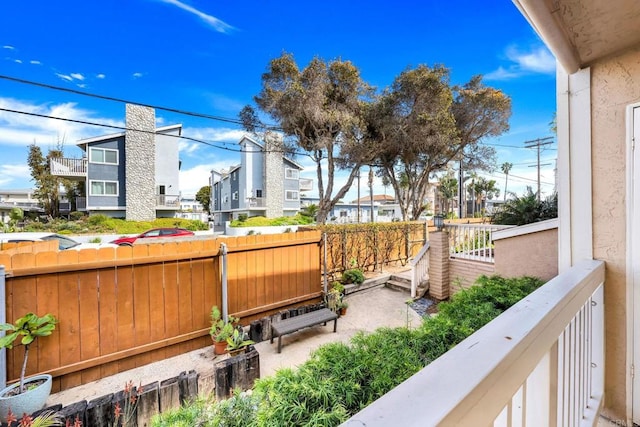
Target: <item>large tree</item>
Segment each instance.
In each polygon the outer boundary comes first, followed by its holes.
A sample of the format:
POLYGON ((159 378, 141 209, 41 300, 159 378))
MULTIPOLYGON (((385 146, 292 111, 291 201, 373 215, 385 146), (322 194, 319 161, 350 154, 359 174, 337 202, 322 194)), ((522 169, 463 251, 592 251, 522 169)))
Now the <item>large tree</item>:
MULTIPOLYGON (((283 53, 280 57, 273 59, 262 76, 262 89, 254 99, 259 108, 277 122, 284 134, 294 139, 296 145, 315 162, 319 197, 317 221, 323 223, 331 209, 347 192, 351 186, 360 166, 368 160, 368 151, 362 149, 361 112, 364 100, 371 93, 371 89, 362 79, 359 71, 351 62, 338 59, 326 62, 316 57, 301 71, 291 54, 283 53), (341 169, 349 171, 344 184, 339 189, 334 189, 336 171, 341 169)), ((257 116, 251 107, 245 107, 241 115, 247 129, 254 130, 257 116)))
POLYGON ((449 73, 445 67, 437 66, 432 68, 425 65, 421 65, 416 68, 403 71, 368 110, 366 138, 371 147, 370 152, 375 155, 381 175, 387 178, 394 189, 404 219, 417 219, 426 207, 425 200, 429 186, 430 176, 435 172, 444 169, 450 161, 460 153, 461 149, 452 111, 453 95, 448 82, 449 73))
POLYGON ((34 193, 34 197, 39 200, 46 214, 53 218, 59 217, 60 191, 61 187, 65 188, 68 199, 73 200, 77 192, 77 184, 57 176, 51 175, 50 163, 51 159, 63 157, 62 143, 59 143, 57 147, 49 150, 46 158, 43 154, 41 148, 34 143, 29 146, 28 164, 35 189, 34 193))

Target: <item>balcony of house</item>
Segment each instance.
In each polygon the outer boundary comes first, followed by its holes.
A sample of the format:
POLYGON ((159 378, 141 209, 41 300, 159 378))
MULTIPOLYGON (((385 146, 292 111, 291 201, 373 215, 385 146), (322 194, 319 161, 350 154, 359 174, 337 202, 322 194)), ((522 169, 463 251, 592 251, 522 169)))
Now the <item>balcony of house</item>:
POLYGON ((309 191, 313 190, 313 180, 311 179, 300 178, 299 181, 299 191, 309 191))
POLYGON ((87 174, 87 159, 59 158, 51 158, 50 163, 51 175, 59 176, 70 179, 79 179, 86 178, 87 174))
POLYGON ((180 195, 156 194, 156 209, 165 210, 180 210, 180 195))
POLYGON ((350 426, 486 425, 505 426, 512 425, 535 426, 595 425, 598 421, 604 390, 604 315, 603 293, 605 268, 603 261, 585 260, 557 276, 410 378, 351 418, 345 425, 350 426))
POLYGON ((252 198, 247 198, 247 206, 250 208, 262 208, 266 207, 266 198, 260 197, 250 197, 252 198))

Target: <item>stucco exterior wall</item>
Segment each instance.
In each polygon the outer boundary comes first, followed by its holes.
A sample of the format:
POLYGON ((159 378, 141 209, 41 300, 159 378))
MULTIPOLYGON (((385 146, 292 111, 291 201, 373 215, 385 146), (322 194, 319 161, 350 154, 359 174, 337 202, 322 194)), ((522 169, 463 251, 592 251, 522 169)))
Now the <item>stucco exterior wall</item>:
POLYGON ((161 184, 165 186, 166 195, 171 195, 175 196, 180 195, 179 176, 179 154, 178 143, 180 140, 175 137, 181 134, 179 127, 163 133, 157 133, 155 137, 155 194, 158 194, 158 189, 161 184))
POLYGON ((640 49, 636 48, 591 66, 592 173, 593 245, 594 258, 606 260, 605 302, 608 308, 605 312, 606 353, 605 410, 615 418, 624 419, 627 399, 626 392, 627 377, 626 370, 627 329, 626 272, 626 206, 625 202, 626 126, 625 110, 628 105, 640 101, 640 49))
POLYGON ((495 273, 504 277, 511 277, 532 276, 547 281, 558 275, 558 235, 557 228, 537 232, 518 235, 494 241, 495 273))
POLYGON ((155 196, 156 191, 155 176, 155 143, 154 139, 155 127, 155 113, 153 108, 126 104, 126 124, 127 128, 125 139, 127 157, 125 165, 126 181, 126 220, 144 221, 156 219, 155 196))

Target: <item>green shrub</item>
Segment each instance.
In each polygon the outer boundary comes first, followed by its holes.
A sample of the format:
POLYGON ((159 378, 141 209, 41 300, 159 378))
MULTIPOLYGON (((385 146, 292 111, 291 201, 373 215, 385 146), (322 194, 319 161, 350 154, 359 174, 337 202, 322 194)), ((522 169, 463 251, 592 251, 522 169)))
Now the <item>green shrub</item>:
POLYGON ((351 269, 345 270, 342 274, 342 280, 341 278, 342 283, 347 284, 353 283, 354 284, 360 284, 364 282, 365 278, 363 272, 359 269, 351 269))
POLYGON ((76 211, 74 211, 69 214, 70 219, 74 221, 78 221, 82 219, 86 216, 84 212, 76 211))
POLYGON ((95 226, 103 224, 106 221, 110 219, 110 218, 105 215, 101 214, 93 214, 88 217, 87 221, 90 225, 95 226))

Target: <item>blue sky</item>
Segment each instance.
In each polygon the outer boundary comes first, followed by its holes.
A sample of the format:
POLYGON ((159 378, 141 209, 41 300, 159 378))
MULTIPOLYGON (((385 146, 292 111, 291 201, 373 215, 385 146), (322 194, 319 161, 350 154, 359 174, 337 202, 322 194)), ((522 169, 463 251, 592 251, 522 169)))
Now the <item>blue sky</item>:
MULTIPOLYGON (((485 142, 498 149, 498 163, 513 162, 508 189, 521 195, 527 184, 536 187, 536 151, 524 148, 524 141, 550 136, 549 124, 555 110, 555 60, 510 0, 466 1, 357 1, 289 2, 277 1, 217 2, 205 0, 134 0, 46 2, 25 0, 4 2, 0 7, 0 75, 133 101, 235 119, 240 109, 260 91, 260 78, 270 60, 290 51, 302 69, 315 55, 327 60, 338 58, 353 61, 366 81, 382 90, 407 66, 443 64, 451 70, 451 83, 463 84, 476 74, 484 74, 486 84, 502 89, 512 100, 513 111, 508 134, 485 142)), ((63 139, 67 155, 80 158, 81 152, 75 145, 77 139, 117 132, 104 128, 0 111, 0 188, 31 188, 26 159, 29 145, 35 141, 45 151, 63 139)), ((210 142, 216 147, 187 141, 180 142, 182 194, 192 195, 207 182, 209 170, 226 168, 240 161, 236 148, 243 131, 233 124, 157 110, 158 125, 183 123, 184 135, 210 142)), ((47 89, 0 78, 0 108, 121 126, 124 122, 124 104, 47 89)), ((553 189, 556 153, 555 144, 546 147, 541 156, 543 193, 549 195, 553 189)), ((316 178, 313 166, 304 156, 295 160, 306 167, 302 177, 316 178)), ((491 176, 503 191, 505 178, 499 168, 491 176)), ((353 200, 357 190, 354 186, 345 200, 353 200)), ((376 182, 376 194, 385 190, 376 182)), ((368 193, 363 180, 362 191, 368 193)))

